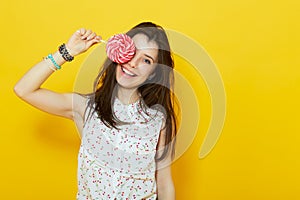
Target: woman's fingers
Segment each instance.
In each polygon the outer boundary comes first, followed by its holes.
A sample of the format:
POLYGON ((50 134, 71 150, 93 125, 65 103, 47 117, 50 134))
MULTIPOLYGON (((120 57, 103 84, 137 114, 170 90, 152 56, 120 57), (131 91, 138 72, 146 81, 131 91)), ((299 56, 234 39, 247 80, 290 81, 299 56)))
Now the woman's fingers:
POLYGON ((88 30, 84 28, 82 28, 78 30, 77 29, 76 33, 79 33, 82 40, 91 40, 95 38, 96 36, 97 38, 97 34, 91 30, 88 30))
POLYGON ((99 36, 95 36, 94 38, 88 41, 87 42, 87 47, 89 48, 95 44, 99 43, 100 42, 102 38, 99 36))
POLYGON ((89 40, 94 39, 96 37, 96 33, 94 32, 92 32, 89 36, 88 35, 86 39, 89 40))
POLYGON ((84 28, 80 28, 80 29, 76 31, 76 32, 80 34, 80 36, 84 35, 86 31, 86 29, 84 28))
POLYGON ((94 38, 98 39, 96 40, 100 42, 102 39, 102 37, 98 35, 94 38))
POLYGON ((86 30, 86 32, 82 35, 81 39, 83 40, 88 39, 86 38, 92 34, 92 31, 90 30, 86 30))

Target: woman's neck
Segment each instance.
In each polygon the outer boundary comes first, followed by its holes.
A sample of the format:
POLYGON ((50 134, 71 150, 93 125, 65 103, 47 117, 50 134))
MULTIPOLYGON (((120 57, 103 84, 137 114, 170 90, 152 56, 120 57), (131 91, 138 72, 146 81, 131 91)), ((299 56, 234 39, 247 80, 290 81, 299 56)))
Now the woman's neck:
POLYGON ((119 86, 118 88, 117 97, 122 103, 126 105, 126 104, 130 104, 136 102, 140 97, 140 96, 137 89, 130 89, 124 88, 119 86))

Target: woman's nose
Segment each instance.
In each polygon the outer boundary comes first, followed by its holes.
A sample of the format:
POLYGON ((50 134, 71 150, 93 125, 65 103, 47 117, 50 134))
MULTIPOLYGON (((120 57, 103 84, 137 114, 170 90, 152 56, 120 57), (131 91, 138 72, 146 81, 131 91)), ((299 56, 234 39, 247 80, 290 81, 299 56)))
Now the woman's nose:
POLYGON ((135 55, 128 63, 131 68, 136 68, 137 66, 137 60, 135 55))

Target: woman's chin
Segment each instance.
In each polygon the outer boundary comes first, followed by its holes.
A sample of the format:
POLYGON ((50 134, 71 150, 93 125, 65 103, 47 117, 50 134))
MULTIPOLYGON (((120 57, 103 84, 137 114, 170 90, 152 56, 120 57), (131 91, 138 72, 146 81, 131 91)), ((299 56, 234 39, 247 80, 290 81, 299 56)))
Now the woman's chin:
POLYGON ((123 81, 117 81, 117 82, 119 89, 127 89, 134 90, 138 88, 138 86, 136 86, 130 83, 123 81))

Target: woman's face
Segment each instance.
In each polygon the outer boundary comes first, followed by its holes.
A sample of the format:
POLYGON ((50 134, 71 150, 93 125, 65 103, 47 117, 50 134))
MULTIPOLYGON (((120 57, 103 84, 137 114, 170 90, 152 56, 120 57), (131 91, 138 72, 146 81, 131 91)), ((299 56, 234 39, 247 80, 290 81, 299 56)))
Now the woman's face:
POLYGON ((137 34, 132 38, 136 48, 136 52, 134 58, 127 63, 123 64, 117 64, 116 75, 116 79, 119 85, 120 86, 127 89, 136 89, 143 83, 144 83, 153 72, 155 68, 157 61, 158 52, 158 48, 157 44, 153 41, 148 41, 148 37, 143 34, 137 34))

